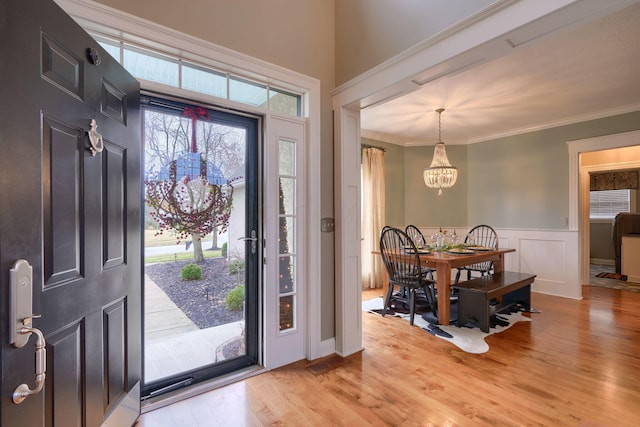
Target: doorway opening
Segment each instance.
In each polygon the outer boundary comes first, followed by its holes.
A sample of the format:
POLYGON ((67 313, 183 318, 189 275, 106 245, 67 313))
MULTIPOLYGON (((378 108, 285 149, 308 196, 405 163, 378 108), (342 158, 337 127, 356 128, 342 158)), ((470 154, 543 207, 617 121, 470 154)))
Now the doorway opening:
POLYGON ((640 168, 640 146, 636 145, 637 138, 640 130, 621 133, 568 142, 570 163, 570 229, 577 229, 579 233, 579 246, 580 284, 591 284, 591 243, 590 210, 589 206, 590 196, 590 173, 597 172, 618 170, 640 168))
POLYGON ((259 118, 220 110, 198 104, 146 96, 142 96, 142 108, 144 167, 144 297, 143 396, 150 397, 259 364, 259 291, 261 284, 261 240, 262 230, 259 206, 260 184, 259 118))
POLYGON ((583 154, 582 157, 586 164, 593 163, 589 170, 590 185, 589 198, 586 203, 589 207, 589 285, 617 289, 639 290, 640 286, 633 280, 627 281, 626 269, 621 264, 621 257, 623 253, 622 236, 640 230, 637 219, 639 210, 637 204, 638 182, 638 166, 628 169, 616 163, 601 166, 602 162, 610 161, 613 153, 620 157, 631 160, 635 157, 640 161, 640 147, 628 147, 610 150, 598 151, 583 154))

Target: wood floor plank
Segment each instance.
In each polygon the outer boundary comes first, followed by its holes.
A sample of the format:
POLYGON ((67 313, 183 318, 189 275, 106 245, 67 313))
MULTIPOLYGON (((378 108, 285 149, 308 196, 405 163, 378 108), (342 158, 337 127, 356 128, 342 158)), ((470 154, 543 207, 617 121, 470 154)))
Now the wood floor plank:
MULTIPOLYGON (((156 423, 171 420, 173 427, 197 425, 218 426, 413 426, 640 426, 640 293, 585 286, 582 301, 533 293, 531 304, 542 312, 530 314, 532 321, 518 323, 505 332, 487 337, 490 351, 483 354, 470 354, 397 318, 363 314, 363 352, 344 358, 334 356, 318 361, 304 361, 271 371, 143 415, 137 427, 164 426, 156 423)), ((363 300, 375 297, 380 291, 363 292, 363 300)))

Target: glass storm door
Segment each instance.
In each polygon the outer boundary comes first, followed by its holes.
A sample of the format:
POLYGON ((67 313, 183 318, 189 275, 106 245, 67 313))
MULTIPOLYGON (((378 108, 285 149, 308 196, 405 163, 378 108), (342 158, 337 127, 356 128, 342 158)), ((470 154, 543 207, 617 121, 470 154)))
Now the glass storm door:
POLYGON ((144 228, 144 380, 143 395, 149 397, 257 364, 259 356, 258 339, 258 300, 262 253, 259 200, 260 190, 259 119, 170 100, 142 96, 145 213, 144 228))

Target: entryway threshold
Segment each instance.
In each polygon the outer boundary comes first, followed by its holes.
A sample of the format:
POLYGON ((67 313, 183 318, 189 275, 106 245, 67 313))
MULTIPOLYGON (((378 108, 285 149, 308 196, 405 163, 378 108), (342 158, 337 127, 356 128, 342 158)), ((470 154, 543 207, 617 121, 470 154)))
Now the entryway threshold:
POLYGON ((248 378, 266 372, 265 368, 261 366, 255 365, 211 380, 196 384, 152 398, 146 399, 141 403, 141 413, 146 413, 154 410, 195 396, 248 378))

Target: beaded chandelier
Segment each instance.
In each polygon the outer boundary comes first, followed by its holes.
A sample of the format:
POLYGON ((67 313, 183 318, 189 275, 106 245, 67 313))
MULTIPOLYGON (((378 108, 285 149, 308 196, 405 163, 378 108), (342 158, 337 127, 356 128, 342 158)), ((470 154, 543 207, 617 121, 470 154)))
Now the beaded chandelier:
POLYGON ((447 157, 444 143, 441 137, 441 113, 446 109, 440 108, 434 111, 438 112, 439 128, 439 135, 437 144, 435 146, 433 158, 430 167, 424 169, 423 177, 426 185, 430 188, 438 188, 438 195, 442 195, 442 189, 452 187, 455 183, 457 179, 457 168, 451 165, 447 157))

